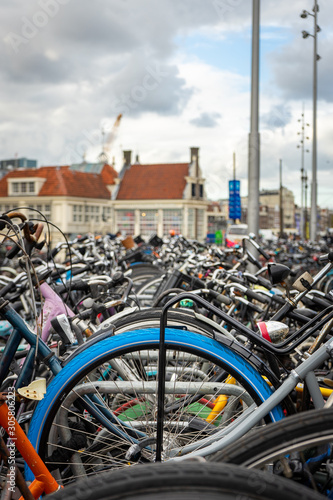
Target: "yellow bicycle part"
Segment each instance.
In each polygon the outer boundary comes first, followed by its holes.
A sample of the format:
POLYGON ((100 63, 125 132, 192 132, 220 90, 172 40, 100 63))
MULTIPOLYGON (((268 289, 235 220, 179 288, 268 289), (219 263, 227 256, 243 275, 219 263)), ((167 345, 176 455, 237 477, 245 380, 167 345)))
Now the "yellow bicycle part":
MULTIPOLYGON (((214 423, 214 422, 218 417, 225 407, 227 403, 229 397, 225 395, 221 395, 217 397, 217 398, 214 402, 214 407, 211 412, 205 420, 209 423, 214 423)), ((236 382, 235 378, 229 375, 226 380, 227 385, 228 384, 235 384, 236 382)))

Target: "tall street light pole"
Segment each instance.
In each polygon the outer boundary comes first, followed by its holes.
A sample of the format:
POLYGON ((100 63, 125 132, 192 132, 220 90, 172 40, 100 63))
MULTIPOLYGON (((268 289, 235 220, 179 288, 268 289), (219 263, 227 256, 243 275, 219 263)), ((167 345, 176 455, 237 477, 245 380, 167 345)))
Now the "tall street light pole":
POLYGON ((259 124, 259 38, 260 16, 260 0, 253 0, 252 15, 252 56, 251 79, 251 118, 249 138, 248 188, 248 230, 258 236, 259 232, 259 190, 260 168, 260 147, 259 124))
POLYGON ((283 194, 282 175, 282 159, 280 159, 279 162, 280 183, 279 194, 279 205, 280 225, 280 237, 283 238, 284 229, 283 212, 283 194))
POLYGON ((317 239, 317 122, 317 61, 321 58, 317 53, 317 33, 321 30, 317 23, 317 14, 319 10, 319 7, 316 0, 313 9, 313 14, 305 10, 301 14, 301 18, 306 18, 311 15, 314 19, 314 32, 312 35, 306 31, 302 31, 303 38, 313 37, 314 41, 313 70, 313 134, 312 157, 312 173, 311 196, 310 228, 310 239, 314 241, 317 239))
POLYGON ((305 226, 304 207, 303 203, 304 197, 304 185, 305 181, 304 168, 304 152, 309 152, 309 150, 305 148, 305 140, 310 138, 306 136, 305 130, 305 126, 309 127, 309 123, 305 123, 304 110, 304 103, 303 105, 302 114, 302 118, 297 121, 301 123, 301 131, 296 134, 301 136, 300 140, 300 144, 296 147, 301 149, 301 206, 300 229, 300 233, 302 241, 306 238, 305 226))

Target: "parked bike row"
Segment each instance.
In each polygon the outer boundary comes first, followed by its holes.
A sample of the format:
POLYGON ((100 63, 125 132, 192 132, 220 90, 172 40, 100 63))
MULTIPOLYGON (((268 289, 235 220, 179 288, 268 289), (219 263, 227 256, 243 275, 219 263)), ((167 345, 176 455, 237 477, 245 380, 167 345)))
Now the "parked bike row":
POLYGON ((1 486, 5 499, 19 487, 23 498, 39 498, 41 494, 52 494, 52 498, 156 498, 225 498, 246 494, 248 498, 320 498, 333 496, 332 424, 333 289, 333 252, 328 248, 295 241, 259 242, 251 235, 244 238, 241 246, 224 248, 188 240, 179 235, 163 239, 153 235, 147 243, 140 237, 122 240, 118 237, 85 235, 50 246, 46 222, 29 220, 18 210, 0 216, 0 235, 3 251, 0 272, 0 384, 0 425, 4 429, 1 444, 1 486))

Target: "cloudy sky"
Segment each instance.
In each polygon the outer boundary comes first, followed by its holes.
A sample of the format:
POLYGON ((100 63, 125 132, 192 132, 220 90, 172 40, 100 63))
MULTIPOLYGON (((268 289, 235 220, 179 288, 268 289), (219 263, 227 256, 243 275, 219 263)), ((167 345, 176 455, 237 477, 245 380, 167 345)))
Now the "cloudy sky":
MULTIPOLYGON (((37 159, 39 166, 80 162, 84 154, 88 161, 95 161, 101 150, 102 128, 107 141, 118 113, 124 114, 110 148, 117 170, 121 168, 122 150, 132 150, 134 155, 139 154, 141 163, 188 161, 190 146, 200 147, 200 163, 207 182, 207 192, 211 199, 227 197, 228 180, 232 177, 233 152, 236 152, 237 176, 241 181, 242 194, 247 194, 248 144, 250 109, 251 29, 252 0, 57 0, 1 1, 0 64, 1 82, 0 157, 4 159, 17 155, 37 159)), ((313 18, 300 19, 303 8, 312 12, 313 0, 261 0, 260 92, 261 188, 277 188, 279 183, 279 159, 283 161, 283 184, 294 191, 296 201, 300 202, 301 183, 300 178, 301 154, 298 148, 301 113, 304 105, 307 134, 305 166, 311 181, 313 38, 302 39, 302 29, 313 33, 313 18)), ((333 87, 332 83, 333 25, 333 0, 320 0, 318 49, 321 59, 318 63, 318 197, 321 207, 333 207, 333 87)))

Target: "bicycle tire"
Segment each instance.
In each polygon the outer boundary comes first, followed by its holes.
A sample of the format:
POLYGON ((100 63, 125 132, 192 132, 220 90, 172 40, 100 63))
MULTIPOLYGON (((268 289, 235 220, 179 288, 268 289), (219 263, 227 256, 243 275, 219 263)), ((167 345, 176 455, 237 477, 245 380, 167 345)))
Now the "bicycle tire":
POLYGON ((139 283, 135 288, 136 299, 140 304, 141 307, 151 307, 155 299, 155 296, 158 290, 163 279, 163 275, 158 275, 155 277, 153 277, 139 283))
POLYGON ((237 466, 223 464, 185 462, 176 464, 172 463, 143 465, 138 468, 128 468, 117 473, 105 474, 81 481, 67 487, 53 495, 54 500, 89 500, 94 497, 103 500, 163 500, 200 500, 204 498, 208 500, 233 500, 237 498, 259 500, 300 500, 319 500, 325 498, 321 495, 315 494, 304 487, 297 485, 286 480, 269 475, 260 471, 253 471, 237 466))
MULTIPOLYGON (((50 439, 51 432, 56 433, 57 425, 53 426, 58 412, 63 412, 63 405, 66 397, 72 390, 81 380, 88 380, 88 390, 92 381, 92 374, 96 368, 111 360, 113 364, 120 359, 120 356, 131 355, 134 359, 137 352, 145 352, 152 348, 155 353, 159 345, 159 329, 148 329, 126 332, 106 339, 83 351, 75 357, 64 368, 53 380, 48 387, 46 396, 38 405, 30 422, 28 437, 37 451, 44 460, 49 454, 46 443, 52 442, 51 450, 57 448, 56 438, 50 439)), ((270 388, 253 366, 227 346, 221 344, 210 338, 190 332, 185 332, 167 328, 166 333, 166 344, 172 358, 176 358, 174 353, 179 353, 199 356, 201 361, 208 361, 236 378, 240 386, 244 388, 241 398, 245 400, 245 395, 249 394, 256 404, 266 400, 272 393, 270 388)), ((276 406, 270 414, 270 420, 275 421, 280 419, 284 416, 280 406, 276 406)), ((202 407, 194 412, 195 418, 199 420, 198 413, 202 412, 202 407)), ((199 432, 207 432, 199 430, 194 432, 194 439, 198 439, 199 432)), ((120 444, 116 444, 117 450, 123 445, 120 440, 120 444)), ((31 474, 27 471, 27 478, 31 479, 31 474)), ((125 463, 122 457, 121 466, 125 463)), ((184 413, 190 411, 186 407, 184 413)), ((95 441, 99 439, 94 436, 95 441)), ((122 392, 121 396, 125 397, 122 392)))
POLYGON ((326 294, 330 294, 330 293, 333 289, 333 276, 330 276, 325 283, 324 287, 324 291, 326 294))
POLYGON ((163 275, 165 271, 157 266, 147 263, 142 263, 140 264, 136 264, 131 266, 130 268, 132 272, 130 276, 132 280, 134 285, 134 289, 136 290, 144 283, 148 281, 159 277, 163 275))
MULTIPOLYGON (((320 466, 320 460, 326 462, 327 458, 324 453, 326 445, 333 443, 333 409, 328 407, 323 409, 311 410, 294 415, 273 424, 250 433, 237 441, 237 447, 227 446, 223 451, 210 455, 209 460, 216 462, 232 463, 253 469, 255 468, 264 470, 268 469, 279 474, 285 474, 284 466, 282 460, 297 460, 298 465, 303 465, 304 471, 304 477, 300 476, 301 472, 299 468, 295 480, 309 482, 309 473, 313 474, 311 468, 320 466)), ((320 476, 320 482, 325 483, 327 479, 320 476)), ((316 488, 320 488, 320 484, 316 482, 316 488)), ((291 474, 292 479, 295 474, 291 474)))

